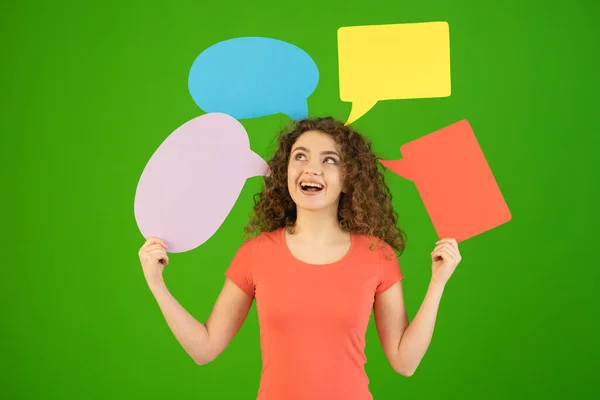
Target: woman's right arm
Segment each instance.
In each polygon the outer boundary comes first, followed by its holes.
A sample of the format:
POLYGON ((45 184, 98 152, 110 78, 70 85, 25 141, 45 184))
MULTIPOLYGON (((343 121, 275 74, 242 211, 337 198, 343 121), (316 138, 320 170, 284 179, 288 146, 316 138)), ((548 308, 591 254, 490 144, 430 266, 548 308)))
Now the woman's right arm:
POLYGON ((239 330, 247 315, 253 300, 227 278, 205 325, 200 323, 184 309, 169 291, 162 277, 162 272, 168 263, 168 259, 164 242, 156 238, 149 238, 140 251, 140 258, 149 287, 156 300, 169 327, 180 344, 188 354, 197 364, 202 365, 214 360, 227 346, 239 330))

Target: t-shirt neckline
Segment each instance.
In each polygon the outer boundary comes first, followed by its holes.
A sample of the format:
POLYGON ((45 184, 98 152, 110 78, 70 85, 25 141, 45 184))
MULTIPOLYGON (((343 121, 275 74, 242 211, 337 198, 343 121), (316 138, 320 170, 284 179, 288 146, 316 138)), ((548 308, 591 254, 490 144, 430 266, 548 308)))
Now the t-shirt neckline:
POLYGON ((343 257, 336 261, 330 263, 322 264, 314 264, 303 261, 294 256, 289 248, 287 244, 286 235, 286 227, 280 229, 280 233, 279 238, 284 251, 288 259, 289 259, 296 264, 307 267, 317 269, 329 269, 333 267, 341 265, 347 262, 352 256, 355 250, 357 244, 355 235, 352 233, 350 233, 350 247, 343 257))

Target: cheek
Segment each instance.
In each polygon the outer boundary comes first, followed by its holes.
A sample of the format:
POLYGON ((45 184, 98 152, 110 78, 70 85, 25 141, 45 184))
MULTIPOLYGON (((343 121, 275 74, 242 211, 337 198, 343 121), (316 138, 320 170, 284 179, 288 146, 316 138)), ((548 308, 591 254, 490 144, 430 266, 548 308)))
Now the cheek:
POLYGON ((295 184, 296 180, 297 180, 298 174, 297 170, 291 165, 289 165, 287 171, 287 176, 288 184, 292 184, 291 185, 295 184))
POLYGON ((333 167, 329 173, 329 186, 339 188, 343 185, 342 176, 341 171, 340 173, 339 169, 333 169, 333 167))

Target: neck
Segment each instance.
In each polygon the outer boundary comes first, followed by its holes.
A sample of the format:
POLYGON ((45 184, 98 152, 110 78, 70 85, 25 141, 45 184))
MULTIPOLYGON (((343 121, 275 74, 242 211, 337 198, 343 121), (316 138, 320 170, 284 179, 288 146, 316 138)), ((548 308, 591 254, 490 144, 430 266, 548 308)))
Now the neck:
POLYGON ((306 242, 312 242, 322 244, 339 239, 340 235, 347 235, 340 226, 337 216, 337 208, 330 210, 323 210, 315 211, 300 209, 297 210, 296 226, 294 235, 306 242))

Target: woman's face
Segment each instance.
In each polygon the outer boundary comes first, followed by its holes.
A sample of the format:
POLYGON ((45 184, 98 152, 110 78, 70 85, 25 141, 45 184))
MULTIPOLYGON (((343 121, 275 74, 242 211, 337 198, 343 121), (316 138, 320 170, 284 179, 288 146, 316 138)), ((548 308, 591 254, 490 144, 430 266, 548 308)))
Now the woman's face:
POLYGON ((288 190, 297 207, 312 211, 333 209, 337 212, 339 198, 343 188, 344 172, 342 164, 340 151, 334 139, 330 136, 324 133, 316 131, 307 131, 301 135, 293 145, 288 165, 288 190))

